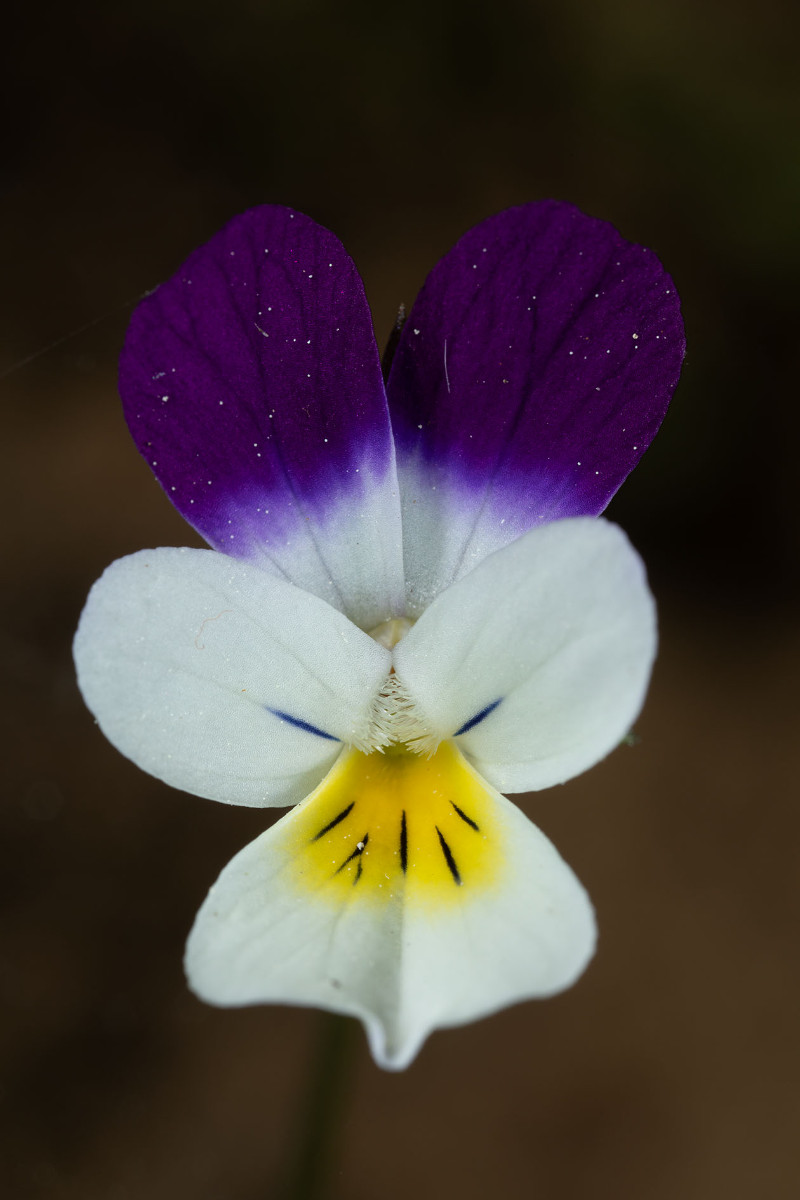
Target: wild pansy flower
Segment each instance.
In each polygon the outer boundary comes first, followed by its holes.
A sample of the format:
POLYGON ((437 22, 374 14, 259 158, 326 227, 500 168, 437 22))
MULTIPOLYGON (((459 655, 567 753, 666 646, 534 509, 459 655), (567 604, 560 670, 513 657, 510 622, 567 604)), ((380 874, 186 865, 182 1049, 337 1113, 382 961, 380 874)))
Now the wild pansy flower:
POLYGON ((677 294, 655 256, 565 203, 543 202, 504 211, 468 232, 430 275, 402 330, 385 387, 360 276, 336 237, 304 216, 281 207, 259 207, 235 219, 135 310, 121 361, 121 394, 133 437, 170 499, 213 549, 155 549, 114 562, 91 592, 74 644, 80 685, 107 738, 144 769, 187 792, 238 805, 297 807, 229 862, 200 910, 187 945, 189 983, 201 998, 222 1005, 288 1001, 359 1016, 379 1065, 407 1066, 432 1028, 463 1023, 524 998, 553 994, 574 982, 592 954, 596 927, 587 894, 548 840, 501 792, 533 791, 565 781, 597 762, 622 740, 642 705, 656 645, 654 609, 640 561, 619 529, 597 517, 653 438, 677 379, 684 346, 677 294))

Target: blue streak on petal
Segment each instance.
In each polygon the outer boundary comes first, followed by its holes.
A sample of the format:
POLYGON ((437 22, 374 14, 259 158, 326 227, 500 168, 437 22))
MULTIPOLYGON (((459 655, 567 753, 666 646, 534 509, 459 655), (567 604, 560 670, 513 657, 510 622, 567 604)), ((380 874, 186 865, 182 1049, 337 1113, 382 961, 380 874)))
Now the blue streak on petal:
POLYGON ((490 703, 462 725, 453 736, 458 736, 465 733, 473 728, 485 719, 489 714, 495 710, 502 701, 502 697, 490 703))
POLYGON ((322 738, 338 742, 341 741, 337 737, 299 718, 293 716, 283 711, 266 706, 268 711, 280 719, 293 726, 322 738))

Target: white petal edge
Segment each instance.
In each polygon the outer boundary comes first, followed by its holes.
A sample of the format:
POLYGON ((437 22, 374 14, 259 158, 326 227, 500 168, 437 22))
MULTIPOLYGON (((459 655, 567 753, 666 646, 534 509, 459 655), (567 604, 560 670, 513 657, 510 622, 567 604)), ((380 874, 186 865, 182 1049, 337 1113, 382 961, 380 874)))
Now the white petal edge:
POLYGON ((501 701, 491 713, 454 741, 485 778, 503 792, 538 790, 568 780, 596 763, 617 746, 630 729, 644 701, 657 643, 655 608, 642 563, 621 529, 601 519, 573 518, 538 527, 488 557, 435 600, 394 651, 394 668, 436 737, 443 740, 454 735, 489 705, 501 701))
POLYGON ((76 634, 74 651, 80 690, 108 740, 140 767, 177 788, 208 798, 248 806, 282 806, 298 802, 317 784, 341 751, 343 742, 358 740, 369 724, 371 702, 390 669, 390 653, 323 601, 250 565, 213 551, 165 548, 140 552, 112 564, 91 591, 76 634), (331 736, 323 737, 290 724, 269 710, 287 713, 331 736))
POLYGON ((354 1016, 364 1023, 374 1060, 382 1067, 398 1071, 409 1065, 433 1029, 464 1024, 526 999, 550 996, 570 986, 582 973, 595 950, 596 930, 592 905, 582 885, 546 837, 516 806, 491 789, 496 806, 492 814, 504 837, 506 855, 502 878, 490 891, 459 889, 458 903, 435 909, 408 902, 400 892, 380 910, 354 899, 338 907, 296 887, 287 845, 304 806, 299 806, 244 849, 223 870, 198 913, 188 941, 185 964, 190 986, 203 1001, 223 1006, 275 1003, 309 1005, 354 1016))

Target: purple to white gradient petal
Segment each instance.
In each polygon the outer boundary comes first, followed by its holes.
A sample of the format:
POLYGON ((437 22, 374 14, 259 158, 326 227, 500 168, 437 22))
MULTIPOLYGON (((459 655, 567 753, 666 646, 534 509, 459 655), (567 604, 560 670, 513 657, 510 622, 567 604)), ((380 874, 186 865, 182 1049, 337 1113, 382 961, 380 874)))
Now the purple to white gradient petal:
POLYGON ((176 507, 216 550, 254 561, 330 602, 367 627, 396 614, 403 602, 400 520, 392 436, 369 309, 357 271, 335 236, 308 218, 284 208, 265 206, 236 217, 138 307, 132 320, 121 360, 120 387, 127 419, 137 445, 176 507))
POLYGON ((626 241, 612 226, 563 203, 547 201, 504 211, 470 230, 432 271, 403 329, 388 384, 402 492, 406 565, 411 611, 419 611, 442 589, 488 554, 535 525, 568 516, 599 515, 641 456, 659 427, 678 377, 685 348, 676 288, 652 251, 626 241))

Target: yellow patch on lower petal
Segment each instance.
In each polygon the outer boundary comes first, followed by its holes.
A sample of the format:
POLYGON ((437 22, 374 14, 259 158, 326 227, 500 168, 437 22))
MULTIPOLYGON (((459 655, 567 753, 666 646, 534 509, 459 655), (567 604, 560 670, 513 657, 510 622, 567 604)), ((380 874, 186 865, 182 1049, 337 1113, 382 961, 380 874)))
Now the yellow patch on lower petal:
POLYGON ((356 897, 380 904, 402 894, 405 900, 439 904, 453 903, 475 889, 488 887, 496 877, 503 852, 492 792, 454 746, 444 742, 429 759, 394 745, 385 752, 365 754, 353 749, 345 751, 318 788, 295 812, 287 850, 298 885, 338 903, 356 897))

